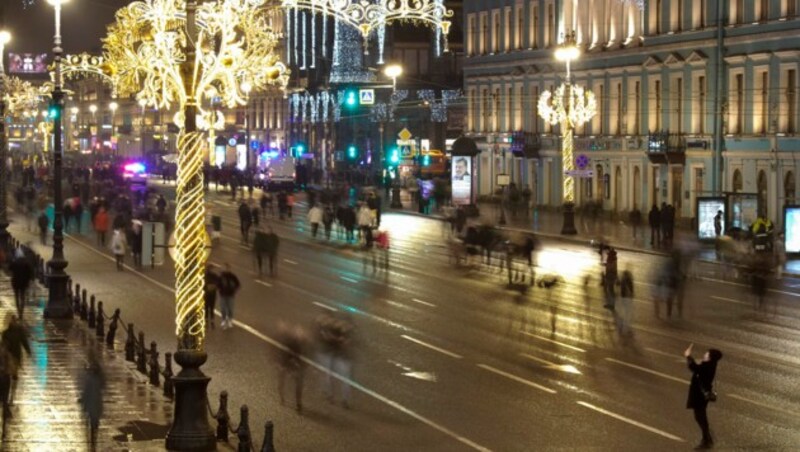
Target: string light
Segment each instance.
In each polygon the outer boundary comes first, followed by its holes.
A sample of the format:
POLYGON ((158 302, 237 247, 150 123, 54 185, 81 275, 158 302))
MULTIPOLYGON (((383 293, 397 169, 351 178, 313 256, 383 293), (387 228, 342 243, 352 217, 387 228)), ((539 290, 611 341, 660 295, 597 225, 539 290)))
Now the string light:
POLYGON ((333 60, 330 78, 330 83, 335 84, 360 83, 366 83, 373 82, 376 78, 375 74, 364 69, 363 64, 363 53, 360 45, 358 32, 352 28, 337 20, 335 23, 335 31, 333 56, 333 60))
POLYGON ((639 9, 643 11, 646 5, 646 0, 617 0, 620 2, 618 3, 626 4, 630 4, 634 5, 639 9))

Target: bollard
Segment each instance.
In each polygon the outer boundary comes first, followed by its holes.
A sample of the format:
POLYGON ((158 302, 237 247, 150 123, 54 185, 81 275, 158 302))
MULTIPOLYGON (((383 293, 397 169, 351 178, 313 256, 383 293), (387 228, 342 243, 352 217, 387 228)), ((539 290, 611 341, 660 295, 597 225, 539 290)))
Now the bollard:
POLYGON ((141 373, 147 376, 147 365, 145 344, 144 337, 144 332, 140 330, 139 335, 138 343, 136 345, 138 353, 137 356, 137 370, 141 373))
POLYGON ((76 316, 80 313, 80 300, 81 302, 80 294, 81 290, 80 288, 80 284, 76 284, 74 293, 73 298, 73 311, 76 316))
POLYGON ((95 327, 95 331, 96 337, 101 341, 105 335, 104 326, 104 320, 105 315, 103 309, 103 302, 99 300, 98 305, 96 323, 95 327))
POLYGON ((150 345, 149 358, 149 380, 151 384, 157 387, 160 386, 160 366, 158 360, 158 354, 156 341, 152 341, 150 345))
POLYGON ((174 374, 172 370, 172 353, 168 352, 165 355, 165 365, 164 370, 161 374, 164 376, 163 395, 171 399, 175 398, 174 397, 174 387, 172 378, 174 374))
POLYGON ((239 442, 237 452, 251 452, 252 440, 249 424, 249 411, 247 405, 242 405, 240 411, 240 423, 237 429, 237 435, 239 442))
POLYGON ((261 452, 275 452, 275 448, 273 442, 274 426, 272 421, 267 421, 265 425, 265 429, 264 440, 261 448, 261 452))
POLYGON ((227 409, 228 399, 228 395, 227 391, 222 391, 220 394, 220 405, 218 411, 214 417, 217 422, 217 436, 216 434, 217 441, 223 441, 227 443, 228 439, 230 422, 230 417, 227 409))
POLYGON ((115 337, 120 314, 120 310, 118 307, 110 320, 109 328, 108 332, 106 336, 106 345, 111 348, 114 346, 115 337))
POLYGON ((87 292, 85 288, 82 291, 82 299, 80 309, 80 319, 83 320, 87 320, 88 310, 87 296, 87 292))
POLYGON ((125 360, 131 362, 135 362, 135 339, 133 327, 133 323, 129 323, 128 326, 126 343, 125 344, 125 360))
POLYGON ((95 310, 96 300, 95 295, 91 295, 90 300, 90 304, 87 316, 87 319, 89 328, 94 328, 95 326, 96 308, 95 310))

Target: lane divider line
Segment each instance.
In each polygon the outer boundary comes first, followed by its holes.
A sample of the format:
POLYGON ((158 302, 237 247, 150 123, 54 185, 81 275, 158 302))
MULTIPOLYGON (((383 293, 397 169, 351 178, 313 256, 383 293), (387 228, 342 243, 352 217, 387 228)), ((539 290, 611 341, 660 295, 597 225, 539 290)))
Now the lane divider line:
POLYGON ((797 416, 797 412, 793 412, 785 409, 768 404, 752 400, 739 395, 734 393, 725 394, 729 397, 758 406, 764 408, 788 414, 793 416, 797 416))
POLYGON ((463 358, 462 356, 439 347, 435 346, 414 338, 407 335, 401 335, 400 337, 417 344, 457 359, 463 358))
POLYGON ((435 304, 424 301, 416 298, 412 298, 412 301, 417 303, 420 304, 431 307, 437 307, 435 304))
POLYGON ((586 353, 586 350, 578 347, 560 342, 522 330, 520 332, 528 336, 558 345, 569 349, 583 353, 586 353))
POLYGON ((677 442, 685 442, 685 440, 662 430, 647 425, 632 419, 582 401, 577 401, 577 404, 605 415, 638 427, 664 437, 677 442))
POLYGON ((257 282, 256 283, 270 288, 274 286, 270 283, 260 280, 257 279, 253 281, 257 282))
POLYGON ((293 265, 298 265, 298 262, 289 259, 285 259, 284 257, 283 261, 287 263, 293 265))
POLYGON ((358 283, 358 281, 354 279, 348 277, 342 276, 340 276, 340 280, 341 279, 348 282, 356 284, 358 283))
MULTIPOLYGON (((328 375, 401 412, 475 450, 482 452, 493 452, 488 448, 483 446, 414 411, 395 401, 383 396, 340 374, 332 371, 310 359, 301 356, 302 361, 321 372, 328 375)), ((233 320, 235 325, 259 339, 283 351, 289 351, 287 347, 252 327, 238 320, 233 320)), ((126 266, 133 273, 169 292, 174 294, 174 289, 136 270, 126 266)), ((69 237, 72 241, 114 263, 115 259, 102 253, 76 239, 69 237)), ((216 315, 220 315, 219 311, 215 311, 216 315)))
POLYGON ((672 358, 677 362, 685 363, 683 362, 687 361, 679 355, 674 353, 669 353, 665 352, 655 349, 647 347, 644 349, 652 353, 667 357, 672 358))
POLYGON ((337 308, 331 306, 321 302, 320 302, 315 301, 311 303, 313 304, 324 309, 331 311, 337 311, 337 308))
POLYGON ((606 357, 605 360, 614 363, 634 369, 657 376, 670 380, 683 384, 687 385, 690 383, 684 379, 682 379, 666 374, 647 368, 633 364, 617 360, 617 359, 606 357))
POLYGON ((738 300, 730 298, 717 296, 710 296, 710 299, 717 301, 725 302, 733 304, 749 306, 751 306, 751 304, 738 300))
POLYGON ((526 385, 542 391, 546 392, 550 394, 556 394, 557 391, 528 380, 495 368, 491 366, 483 364, 476 365, 480 368, 526 385))

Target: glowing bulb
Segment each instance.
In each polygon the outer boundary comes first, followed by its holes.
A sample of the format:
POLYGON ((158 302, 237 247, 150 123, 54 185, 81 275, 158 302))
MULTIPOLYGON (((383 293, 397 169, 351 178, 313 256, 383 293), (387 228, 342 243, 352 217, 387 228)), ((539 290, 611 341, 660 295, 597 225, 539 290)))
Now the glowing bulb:
POLYGON ((3 46, 7 44, 11 41, 11 34, 7 31, 3 30, 5 31, 0 31, 0 46, 3 46))

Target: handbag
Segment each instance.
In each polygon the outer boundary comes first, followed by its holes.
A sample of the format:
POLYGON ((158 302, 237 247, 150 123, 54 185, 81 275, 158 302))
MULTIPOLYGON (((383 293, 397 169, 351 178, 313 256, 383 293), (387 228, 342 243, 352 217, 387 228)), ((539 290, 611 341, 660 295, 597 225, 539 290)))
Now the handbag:
POLYGON ((712 389, 706 390, 701 388, 702 393, 706 402, 716 402, 717 400, 717 394, 712 385, 712 389))

